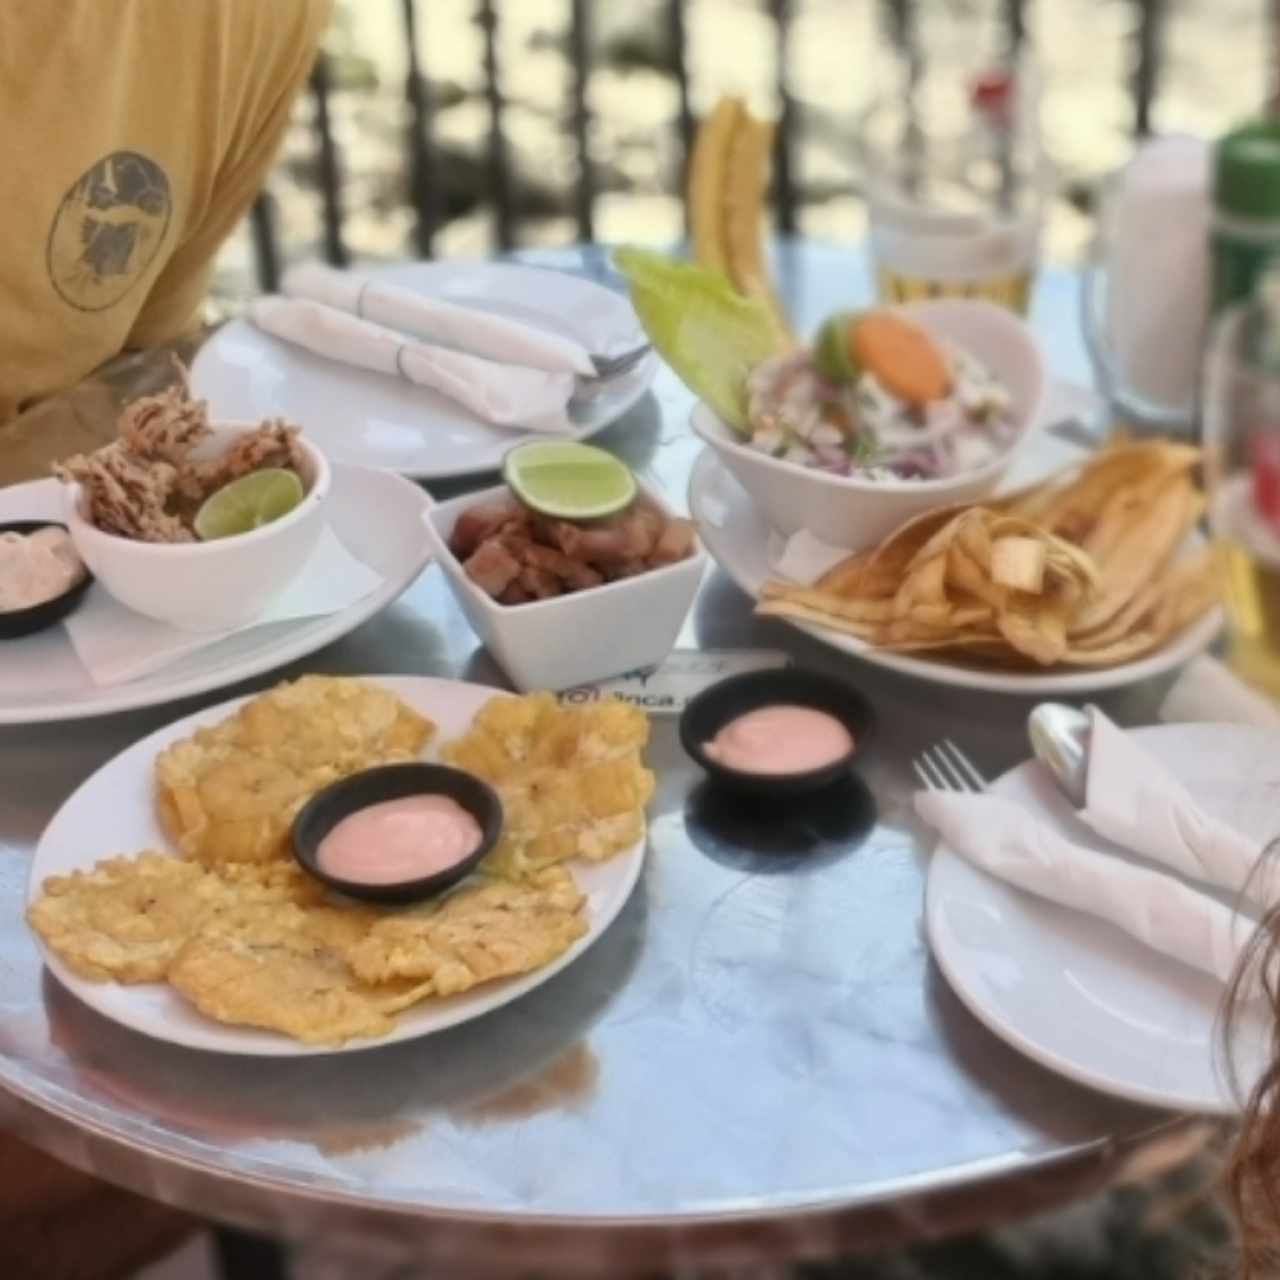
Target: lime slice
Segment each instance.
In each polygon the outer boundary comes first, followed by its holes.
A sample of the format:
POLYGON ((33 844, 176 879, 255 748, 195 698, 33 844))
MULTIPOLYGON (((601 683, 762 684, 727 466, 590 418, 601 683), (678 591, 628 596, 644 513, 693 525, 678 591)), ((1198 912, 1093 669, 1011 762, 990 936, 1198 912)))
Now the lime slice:
POLYGON ((194 530, 201 540, 214 540, 248 532, 273 521, 293 510, 303 500, 304 492, 301 480, 295 472, 281 468, 266 468, 240 477, 217 490, 204 501, 194 519, 194 530))
POLYGON ((615 514, 629 505, 636 495, 636 481, 628 467, 613 455, 601 449, 569 441, 533 441, 515 448, 506 455, 503 466, 504 479, 522 503, 541 514, 564 519, 593 519, 615 514))
POLYGON ((856 381, 861 371, 854 360, 849 343, 849 327, 856 314, 848 311, 841 311, 828 318, 820 330, 814 346, 813 360, 815 365, 824 377, 838 385, 850 384, 856 381))

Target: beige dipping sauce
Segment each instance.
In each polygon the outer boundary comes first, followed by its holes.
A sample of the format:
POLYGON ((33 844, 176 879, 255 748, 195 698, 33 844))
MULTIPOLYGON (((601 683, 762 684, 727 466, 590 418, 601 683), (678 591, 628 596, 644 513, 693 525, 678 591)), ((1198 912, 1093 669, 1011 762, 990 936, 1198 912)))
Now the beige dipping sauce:
POLYGON ((60 596, 84 576, 84 567, 64 529, 51 526, 26 535, 12 532, 0 533, 0 613, 29 608, 60 596))
POLYGON ((748 773, 778 775, 808 772, 834 763, 846 756, 854 746, 853 736, 842 722, 833 715, 807 706, 776 704, 758 708, 728 721, 703 748, 709 758, 726 767, 748 773))
POLYGON ((318 867, 327 874, 353 883, 388 884, 420 879, 444 871, 473 853, 482 841, 483 833, 475 817, 449 796, 428 794, 405 797, 372 805, 355 812, 338 822, 318 844, 316 859, 318 867))

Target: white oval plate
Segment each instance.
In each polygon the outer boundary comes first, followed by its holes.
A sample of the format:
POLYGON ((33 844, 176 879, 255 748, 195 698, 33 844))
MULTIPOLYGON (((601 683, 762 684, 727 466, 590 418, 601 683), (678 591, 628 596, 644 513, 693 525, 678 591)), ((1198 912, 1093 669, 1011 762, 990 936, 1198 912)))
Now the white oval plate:
MULTIPOLYGON (((195 394, 209 401, 214 418, 254 420, 279 415, 304 423, 308 434, 332 460, 395 471, 416 479, 436 480, 497 470, 506 451, 530 434, 486 423, 443 395, 385 375, 330 361, 261 332, 242 318, 223 327, 198 352, 190 374, 195 394)), ((597 283, 569 273, 508 264, 450 261, 399 264, 371 271, 380 278, 452 302, 506 315, 577 339, 597 354, 617 354, 645 340, 628 298, 597 283)), ((570 406, 577 428, 570 438, 582 439, 602 430, 638 402, 657 372, 657 358, 651 354, 630 372, 601 386, 594 395, 570 406)))
MULTIPOLYGON (((942 685, 1020 695, 1076 694, 1131 684, 1172 670, 1211 645, 1222 625, 1221 612, 1216 609, 1155 653, 1135 661, 1099 670, 1064 670, 1038 674, 1004 671, 989 666, 969 665, 955 659, 925 658, 880 651, 861 639, 805 622, 782 619, 831 647, 866 662, 942 685)), ((695 462, 688 487, 688 505, 704 546, 725 572, 751 597, 756 599, 765 580, 773 575, 769 563, 770 539, 776 537, 751 498, 712 451, 705 447, 695 462)), ((1032 483, 1079 457, 1079 451, 1041 433, 1028 442, 1005 484, 1010 489, 1032 483)))
MULTIPOLYGON (((81 719, 161 704, 226 686, 283 665, 316 650, 350 632, 398 598, 418 577, 430 559, 430 546, 422 520, 432 501, 421 489, 398 476, 365 468, 335 465, 328 510, 330 526, 349 552, 384 576, 382 585, 347 609, 324 617, 258 626, 238 633, 128 684, 96 686, 76 656, 64 627, 59 626, 18 640, 0 641, 0 725, 81 719)), ((0 520, 61 518, 60 485, 52 479, 0 489, 0 520)))
MULTIPOLYGON (((541 985, 583 953, 619 913, 634 887, 642 867, 646 840, 601 864, 574 862, 571 869, 587 897, 589 932, 549 964, 530 973, 486 984, 466 993, 418 1005, 399 1015, 395 1029, 385 1037, 356 1039, 341 1047, 308 1045, 270 1031, 220 1024, 203 1016, 166 984, 126 985, 88 981, 77 976, 41 946, 45 963, 63 985, 100 1014, 152 1037, 198 1049, 255 1056, 294 1057, 363 1050, 421 1037, 478 1017, 541 985)), ((154 816, 153 761, 163 747, 233 713, 249 698, 238 698, 188 716, 142 739, 99 769, 59 809, 40 839, 31 865, 27 901, 33 900, 46 876, 87 868, 110 854, 170 847, 154 816)), ((501 692, 488 686, 423 677, 368 676, 435 721, 438 732, 425 757, 431 759, 438 744, 463 734, 482 705, 501 692)))
MULTIPOLYGON (((1029 895, 976 869, 942 844, 932 856, 926 890, 926 927, 933 954, 951 986, 970 1011, 1002 1040, 1051 1070, 1095 1089, 1149 1106, 1228 1115, 1237 1109, 1217 1055, 1216 1020, 1224 988, 1208 976, 1148 948, 1106 922, 1029 895)), ((1187 724, 1133 730, 1144 747, 1181 780, 1203 807, 1264 841, 1280 833, 1274 798, 1280 779, 1280 733, 1233 725, 1187 724)), ((1077 841, 1095 841, 1038 764, 1028 761, 997 780, 991 791, 1017 802, 1077 841)), ((1254 1006, 1246 1018, 1237 1050, 1242 1086, 1250 1087, 1267 1061, 1268 1017, 1254 1006)))

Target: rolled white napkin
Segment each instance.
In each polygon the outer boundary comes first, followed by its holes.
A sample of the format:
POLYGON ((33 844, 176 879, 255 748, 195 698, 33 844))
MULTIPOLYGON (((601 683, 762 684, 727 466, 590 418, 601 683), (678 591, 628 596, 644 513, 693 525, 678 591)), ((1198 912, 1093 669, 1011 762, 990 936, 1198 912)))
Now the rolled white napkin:
POLYGON ((489 312, 437 299, 358 273, 343 271, 318 263, 306 263, 287 270, 280 289, 288 297, 312 300, 423 340, 496 361, 550 372, 591 376, 595 369, 587 349, 571 338, 489 312))
POLYGON ((1159 718, 1169 723, 1188 722, 1238 723, 1280 729, 1280 704, 1246 683, 1221 661, 1205 653, 1189 661, 1169 690, 1159 710, 1159 718))
POLYGON ((1167 875, 1142 868, 1072 842, 1011 801, 989 794, 922 792, 915 797, 916 810, 952 850, 980 869, 1027 892, 1111 923, 1150 948, 1228 982, 1254 927, 1253 920, 1167 875))
POLYGON ((1185 876, 1246 896, 1264 909, 1275 896, 1274 877, 1264 871, 1253 875, 1263 851, 1260 843, 1203 810, 1183 785, 1130 735, 1122 731, 1096 707, 1089 708, 1091 723, 1085 805, 1078 816, 1097 833, 1130 851, 1151 859, 1185 876))
POLYGON ((535 431, 562 432, 572 429, 565 409, 575 389, 574 375, 505 364, 407 338, 399 332, 310 300, 268 296, 251 302, 249 316, 260 329, 329 359, 399 377, 443 394, 485 421, 499 425, 535 431))

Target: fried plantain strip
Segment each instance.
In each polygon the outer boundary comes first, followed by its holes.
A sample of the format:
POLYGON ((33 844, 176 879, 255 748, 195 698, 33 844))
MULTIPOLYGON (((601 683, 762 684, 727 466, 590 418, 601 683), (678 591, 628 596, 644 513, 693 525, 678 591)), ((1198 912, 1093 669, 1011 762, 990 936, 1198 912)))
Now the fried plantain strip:
POLYGON ((698 263, 729 275, 729 262, 723 215, 723 204, 732 140, 746 109, 742 100, 733 96, 721 98, 697 131, 690 160, 687 189, 687 202, 694 257, 698 263))

